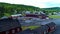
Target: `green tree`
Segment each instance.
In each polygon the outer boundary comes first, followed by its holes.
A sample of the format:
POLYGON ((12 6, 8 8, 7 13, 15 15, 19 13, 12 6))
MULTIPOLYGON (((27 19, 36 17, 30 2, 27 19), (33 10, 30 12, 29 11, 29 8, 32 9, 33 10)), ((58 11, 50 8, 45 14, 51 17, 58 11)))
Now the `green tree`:
POLYGON ((3 6, 0 6, 0 19, 4 14, 4 10, 5 10, 3 6))

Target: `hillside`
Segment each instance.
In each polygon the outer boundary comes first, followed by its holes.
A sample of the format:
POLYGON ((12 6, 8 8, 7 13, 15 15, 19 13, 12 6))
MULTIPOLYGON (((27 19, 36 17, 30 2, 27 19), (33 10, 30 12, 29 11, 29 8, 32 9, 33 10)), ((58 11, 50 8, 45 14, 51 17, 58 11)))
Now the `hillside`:
POLYGON ((60 12, 60 7, 56 7, 48 8, 41 8, 33 6, 24 5, 20 4, 14 4, 4 3, 0 2, 0 17, 5 16, 9 16, 15 13, 16 10, 18 14, 19 13, 22 13, 24 11, 32 11, 30 12, 37 11, 41 11, 39 10, 45 11, 46 15, 47 14, 55 12, 60 12))
POLYGON ((50 11, 55 11, 53 12, 57 11, 56 12, 59 11, 60 11, 60 7, 53 7, 51 8, 42 8, 43 10, 50 11))
POLYGON ((4 3, 0 3, 0 17, 8 14, 9 15, 14 14, 14 13, 16 9, 17 13, 21 12, 20 13, 23 11, 31 11, 31 12, 35 11, 39 11, 41 9, 38 7, 30 6, 18 4, 14 4, 4 3))

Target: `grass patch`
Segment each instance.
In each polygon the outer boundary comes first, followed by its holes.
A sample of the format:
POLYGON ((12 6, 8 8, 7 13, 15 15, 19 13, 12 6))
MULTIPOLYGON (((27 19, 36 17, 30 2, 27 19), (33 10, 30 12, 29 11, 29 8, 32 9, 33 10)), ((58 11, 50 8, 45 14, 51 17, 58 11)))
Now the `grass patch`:
POLYGON ((38 28, 40 26, 22 26, 22 30, 30 29, 31 30, 38 28))
POLYGON ((52 18, 60 18, 60 16, 56 15, 52 15, 48 17, 52 18))

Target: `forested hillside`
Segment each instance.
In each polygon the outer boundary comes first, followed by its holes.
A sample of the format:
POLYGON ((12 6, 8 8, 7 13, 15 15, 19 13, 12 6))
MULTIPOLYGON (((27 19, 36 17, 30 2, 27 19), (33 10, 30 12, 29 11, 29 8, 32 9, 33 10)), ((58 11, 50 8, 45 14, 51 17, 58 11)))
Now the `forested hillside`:
POLYGON ((18 4, 14 4, 4 3, 0 3, 0 17, 4 16, 5 15, 10 16, 8 15, 14 14, 14 13, 16 9, 17 13, 24 11, 39 11, 40 9, 40 8, 32 6, 22 5, 18 4))
POLYGON ((30 11, 32 12, 37 11, 41 11, 39 10, 45 11, 46 15, 47 14, 55 12, 60 12, 60 7, 56 7, 48 8, 42 8, 31 6, 23 5, 19 4, 15 4, 3 3, 0 2, 0 17, 5 16, 9 16, 15 13, 16 10, 18 14, 19 13, 22 13, 24 11, 30 11))
POLYGON ((60 7, 53 7, 51 8, 40 8, 45 11, 46 11, 47 14, 52 13, 53 15, 53 12, 59 13, 60 11, 60 7))
POLYGON ((43 10, 50 12, 60 12, 60 7, 54 7, 50 8, 40 8, 43 10))

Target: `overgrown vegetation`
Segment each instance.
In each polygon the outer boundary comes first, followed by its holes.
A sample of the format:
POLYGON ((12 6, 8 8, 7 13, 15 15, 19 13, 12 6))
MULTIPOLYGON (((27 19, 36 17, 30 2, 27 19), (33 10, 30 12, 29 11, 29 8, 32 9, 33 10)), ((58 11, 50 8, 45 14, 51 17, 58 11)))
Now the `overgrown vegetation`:
POLYGON ((60 16, 56 15, 52 15, 48 17, 52 18, 60 18, 60 16))
POLYGON ((60 11, 60 7, 54 7, 50 8, 42 8, 40 9, 45 10, 48 15, 50 13, 53 14, 53 12, 59 13, 60 11))
POLYGON ((31 6, 24 5, 18 4, 14 4, 4 3, 0 3, 0 17, 5 16, 9 16, 13 14, 16 14, 16 11, 18 13, 22 13, 24 11, 32 11, 30 12, 38 11, 42 10, 43 11, 48 15, 50 12, 53 16, 53 12, 58 12, 56 13, 60 12, 60 8, 58 7, 46 8, 42 8, 31 6))
POLYGON ((0 17, 4 16, 8 14, 9 15, 15 14, 15 11, 17 11, 17 13, 22 13, 22 11, 31 11, 31 12, 35 11, 39 11, 40 9, 40 8, 32 6, 21 5, 19 4, 14 4, 4 3, 0 3, 0 17))
POLYGON ((40 27, 41 26, 22 26, 23 31, 24 30, 28 29, 32 30, 40 27))

